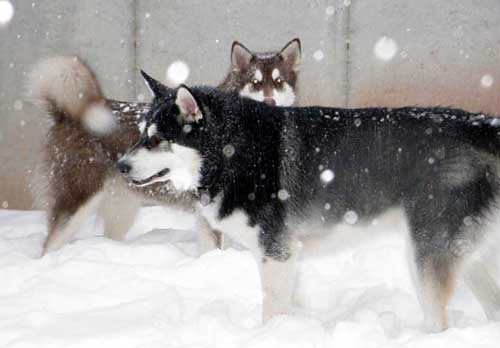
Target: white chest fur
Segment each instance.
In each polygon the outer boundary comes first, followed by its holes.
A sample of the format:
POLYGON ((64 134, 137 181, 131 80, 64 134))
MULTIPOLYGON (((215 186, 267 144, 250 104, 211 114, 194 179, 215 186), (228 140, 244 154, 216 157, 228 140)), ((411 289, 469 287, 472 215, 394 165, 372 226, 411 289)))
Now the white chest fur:
POLYGON ((209 223, 211 228, 219 231, 230 237, 232 239, 254 252, 260 252, 258 240, 260 229, 259 225, 251 226, 249 224, 249 218, 247 214, 240 210, 236 210, 230 215, 221 219, 219 218, 220 198, 216 197, 213 202, 207 205, 203 205, 198 202, 197 210, 209 223))

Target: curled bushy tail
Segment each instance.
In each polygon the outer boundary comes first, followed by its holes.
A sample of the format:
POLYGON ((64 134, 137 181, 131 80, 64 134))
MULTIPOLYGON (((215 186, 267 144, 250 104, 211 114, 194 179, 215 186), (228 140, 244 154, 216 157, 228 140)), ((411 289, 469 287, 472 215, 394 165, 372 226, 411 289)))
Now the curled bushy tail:
POLYGON ((96 135, 101 135, 110 131, 114 124, 114 117, 109 109, 105 104, 105 100, 102 94, 101 89, 93 72, 77 57, 56 57, 43 60, 37 63, 29 76, 28 85, 28 98, 38 107, 53 117, 56 122, 61 122, 68 120, 82 123, 90 131, 96 135))

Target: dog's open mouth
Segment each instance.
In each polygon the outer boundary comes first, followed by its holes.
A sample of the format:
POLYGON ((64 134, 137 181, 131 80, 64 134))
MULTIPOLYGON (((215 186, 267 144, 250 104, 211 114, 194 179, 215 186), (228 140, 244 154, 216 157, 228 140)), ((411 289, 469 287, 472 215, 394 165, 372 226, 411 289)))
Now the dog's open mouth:
POLYGON ((157 173, 145 179, 141 180, 132 180, 132 183, 136 186, 144 186, 157 181, 157 179, 161 178, 167 174, 169 173, 170 169, 166 168, 157 173))

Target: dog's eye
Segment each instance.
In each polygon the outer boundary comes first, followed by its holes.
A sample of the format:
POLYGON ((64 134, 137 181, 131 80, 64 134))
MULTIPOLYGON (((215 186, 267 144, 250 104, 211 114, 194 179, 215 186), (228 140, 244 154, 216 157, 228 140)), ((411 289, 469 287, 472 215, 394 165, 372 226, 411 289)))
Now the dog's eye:
POLYGON ((283 77, 277 77, 275 80, 275 81, 277 84, 281 84, 285 81, 281 78, 283 77))
POLYGON ((150 137, 146 143, 145 147, 149 150, 150 150, 156 147, 160 144, 160 138, 156 135, 151 137, 150 137))
POLYGON ((259 85, 260 81, 256 79, 253 79, 252 82, 253 85, 259 85))

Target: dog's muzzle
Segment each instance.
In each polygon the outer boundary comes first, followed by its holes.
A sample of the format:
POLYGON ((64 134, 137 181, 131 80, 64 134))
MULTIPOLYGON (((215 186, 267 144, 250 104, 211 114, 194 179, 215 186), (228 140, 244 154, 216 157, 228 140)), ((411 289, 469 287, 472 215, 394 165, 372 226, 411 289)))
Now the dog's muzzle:
POLYGON ((132 179, 131 181, 134 185, 139 186, 144 186, 152 182, 154 182, 155 179, 160 178, 166 175, 170 172, 170 169, 169 168, 165 168, 159 172, 145 179, 141 180, 136 180, 132 179))

